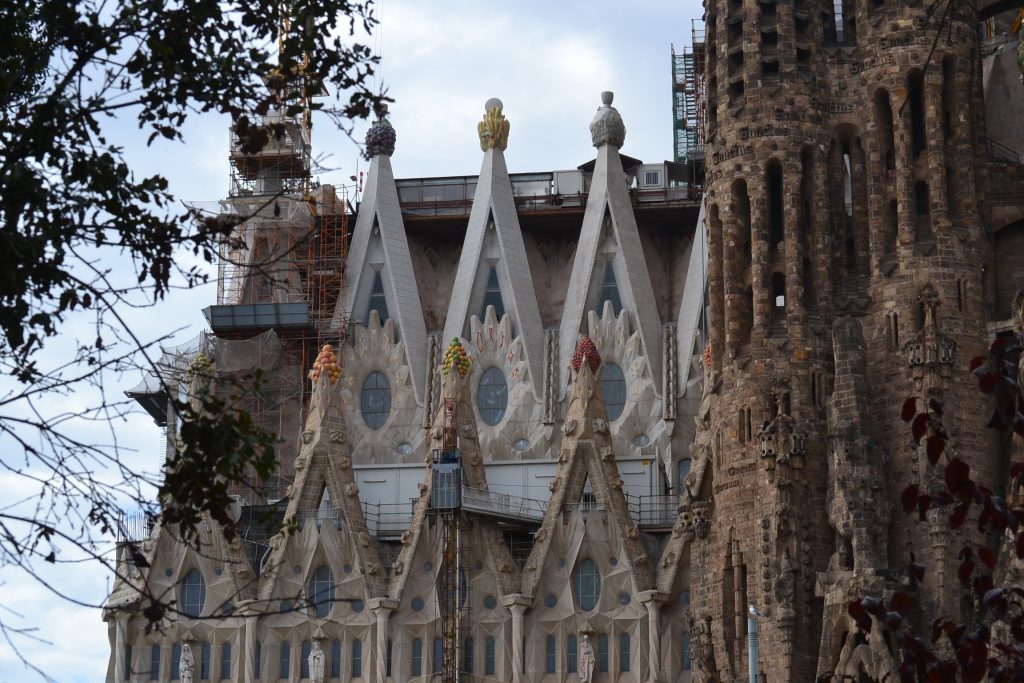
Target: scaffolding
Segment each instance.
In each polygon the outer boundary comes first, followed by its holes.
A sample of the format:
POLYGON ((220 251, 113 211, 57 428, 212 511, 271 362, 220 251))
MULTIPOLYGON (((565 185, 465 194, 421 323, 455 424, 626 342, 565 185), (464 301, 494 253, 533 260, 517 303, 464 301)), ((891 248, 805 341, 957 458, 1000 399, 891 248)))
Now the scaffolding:
POLYGON ((703 162, 706 124, 705 95, 706 66, 705 33, 702 21, 691 19, 691 44, 678 53, 672 47, 673 119, 674 141, 674 162, 681 163, 703 162))

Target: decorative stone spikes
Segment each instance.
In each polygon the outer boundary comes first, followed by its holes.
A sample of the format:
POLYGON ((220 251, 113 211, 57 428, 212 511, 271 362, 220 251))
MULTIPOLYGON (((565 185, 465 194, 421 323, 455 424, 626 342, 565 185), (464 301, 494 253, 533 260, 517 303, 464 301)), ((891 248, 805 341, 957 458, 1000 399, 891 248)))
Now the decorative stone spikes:
POLYGON ((364 155, 367 160, 380 155, 391 157, 395 150, 396 132, 387 118, 388 108, 386 104, 382 104, 377 111, 378 118, 367 131, 365 139, 365 151, 364 155))
POLYGON ((579 342, 571 360, 571 365, 574 371, 578 372, 583 362, 587 363, 593 373, 596 373, 601 363, 601 358, 593 342, 589 336, 584 336, 579 342))
POLYGON ((485 104, 485 113, 483 119, 478 125, 481 150, 485 152, 491 149, 497 149, 503 152, 507 147, 510 124, 502 113, 503 107, 502 101, 497 98, 490 98, 485 104))
POLYGON ((321 349, 314 363, 311 373, 312 380, 315 386, 322 373, 326 375, 332 385, 335 384, 340 376, 340 366, 332 345, 326 344, 321 349))
POLYGON ((602 103, 590 125, 593 146, 598 148, 607 145, 612 145, 617 148, 623 147, 626 132, 622 118, 617 109, 611 106, 614 98, 614 92, 606 91, 601 94, 602 103))
POLYGON ((454 368, 458 373, 463 378, 469 373, 472 361, 461 342, 459 338, 454 336, 446 351, 441 366, 442 375, 447 376, 454 368))

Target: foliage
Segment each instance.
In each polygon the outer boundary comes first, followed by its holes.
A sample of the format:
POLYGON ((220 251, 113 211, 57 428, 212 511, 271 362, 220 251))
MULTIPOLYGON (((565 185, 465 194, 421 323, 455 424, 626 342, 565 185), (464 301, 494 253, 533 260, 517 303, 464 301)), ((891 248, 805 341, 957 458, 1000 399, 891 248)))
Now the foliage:
MULTIPOLYGON (((1024 480, 1024 461, 1015 456, 1009 466, 1008 499, 974 480, 968 463, 947 451, 949 440, 942 421, 945 406, 933 398, 923 410, 915 398, 906 400, 901 417, 910 424, 913 441, 924 446, 929 462, 941 476, 941 484, 927 491, 914 484, 902 491, 902 503, 906 514, 917 514, 921 522, 934 514, 946 519, 951 532, 973 525, 977 531, 964 535, 965 541, 958 554, 958 580, 963 589, 974 597, 975 611, 965 622, 939 615, 924 634, 915 628, 921 617, 919 590, 928 568, 912 560, 908 570, 909 586, 893 593, 887 601, 878 597, 866 597, 849 604, 849 614, 864 633, 882 627, 898 655, 901 682, 962 680, 967 682, 990 681, 997 683, 1024 680, 1024 589, 1019 582, 1019 569, 1024 566, 1024 512, 1019 487, 1024 480)), ((993 397, 994 410, 988 426, 1003 436, 1004 452, 1008 450, 1015 435, 1024 438, 1024 421, 1018 370, 1024 334, 1013 339, 999 338, 992 344, 988 358, 974 358, 969 369, 977 375, 980 392, 993 397)))
MULTIPOLYGON (((353 118, 366 117, 380 100, 366 85, 376 63, 370 48, 355 41, 356 32, 373 30, 372 0, 145 0, 0 3, 5 38, 0 45, 0 361, 0 470, 22 483, 27 500, 0 508, 0 566, 18 566, 57 594, 81 602, 40 578, 36 563, 71 561, 65 551, 111 565, 103 550, 117 532, 124 507, 140 507, 174 525, 187 538, 205 514, 230 527, 228 485, 250 471, 263 476, 273 467, 275 435, 257 428, 251 417, 233 408, 232 395, 252 386, 208 386, 184 401, 171 401, 181 423, 178 448, 165 479, 133 468, 118 443, 116 425, 133 406, 130 401, 112 399, 106 385, 119 372, 115 385, 143 370, 159 373, 154 354, 160 341, 132 327, 132 308, 155 305, 173 288, 194 286, 208 278, 208 267, 246 216, 199 217, 181 209, 162 175, 138 176, 110 130, 131 121, 154 140, 181 141, 183 124, 203 113, 227 114, 243 148, 253 153, 282 133, 281 126, 260 125, 261 116, 279 107, 296 116, 302 102, 347 131, 353 118), (69 336, 69 325, 86 317, 92 334, 69 336), (88 431, 97 424, 109 431, 105 440, 88 431), (331 100, 311 99, 325 89, 335 94, 331 100), (157 486, 163 508, 151 500, 157 486)), ((0 633, 10 641, 13 632, 0 616, 0 633)))

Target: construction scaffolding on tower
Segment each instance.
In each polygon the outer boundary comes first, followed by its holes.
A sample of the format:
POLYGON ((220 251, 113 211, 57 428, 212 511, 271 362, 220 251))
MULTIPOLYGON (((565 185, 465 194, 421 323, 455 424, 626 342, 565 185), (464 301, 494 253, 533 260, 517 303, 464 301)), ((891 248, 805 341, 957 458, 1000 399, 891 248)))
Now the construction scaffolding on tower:
MULTIPOLYGON (((236 120, 231 136, 229 197, 221 203, 221 212, 242 218, 231 240, 223 244, 218 265, 217 304, 203 310, 214 334, 220 339, 233 341, 230 366, 258 370, 260 391, 238 392, 233 404, 250 414, 258 426, 278 434, 300 435, 308 406, 310 384, 306 375, 320 347, 326 343, 339 344, 346 328, 331 326, 344 283, 348 225, 346 196, 333 186, 313 182, 311 152, 311 97, 320 94, 318 88, 302 86, 277 95, 275 104, 264 114, 252 113, 236 120)), ((251 503, 281 499, 291 482, 299 444, 294 438, 277 445, 278 470, 270 479, 242 483, 235 492, 251 503)))
POLYGON ((699 190, 703 188, 706 111, 705 89, 706 71, 705 34, 702 21, 691 19, 691 44, 678 53, 672 48, 673 127, 674 137, 674 162, 687 165, 691 183, 699 190))

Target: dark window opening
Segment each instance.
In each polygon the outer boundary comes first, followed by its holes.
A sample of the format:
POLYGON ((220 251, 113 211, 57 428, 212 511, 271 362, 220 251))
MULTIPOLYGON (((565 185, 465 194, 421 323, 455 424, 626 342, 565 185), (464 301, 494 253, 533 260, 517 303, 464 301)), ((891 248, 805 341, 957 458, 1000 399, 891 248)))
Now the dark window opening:
POLYGON ((892 179, 895 169, 895 153, 894 130, 892 112, 888 91, 881 89, 876 92, 874 99, 875 121, 879 137, 878 142, 884 161, 886 177, 892 179))
POLYGON ((622 306, 612 261, 608 261, 605 266, 600 293, 600 300, 597 313, 601 314, 603 310, 605 302, 611 302, 614 314, 617 316, 621 310, 622 306))
POLYGON ((381 273, 378 270, 373 277, 365 320, 368 325, 372 311, 377 311, 379 318, 382 323, 389 319, 389 311, 382 281, 381 273))
POLYGON ((809 310, 815 310, 817 301, 817 294, 814 275, 814 269, 812 259, 804 257, 803 262, 803 273, 804 295, 805 304, 809 310))
POLYGON ((930 211, 929 206, 929 190, 927 182, 923 181, 917 181, 914 186, 914 196, 915 214, 920 217, 929 215, 930 211))
POLYGON ((762 76, 769 78, 776 78, 779 74, 779 62, 774 59, 770 61, 762 61, 761 66, 762 76))
POLYGON ((491 266, 489 271, 482 303, 479 316, 480 320, 484 320, 488 306, 494 306, 496 317, 499 321, 504 316, 505 312, 498 276, 495 267, 491 266))
POLYGON ((846 255, 846 265, 848 270, 853 271, 857 266, 857 256, 856 243, 854 237, 850 237, 846 239, 845 247, 846 255))
POLYGON ((772 310, 774 316, 784 316, 785 312, 786 297, 785 286, 785 276, 777 272, 772 275, 771 283, 772 285, 772 310))

